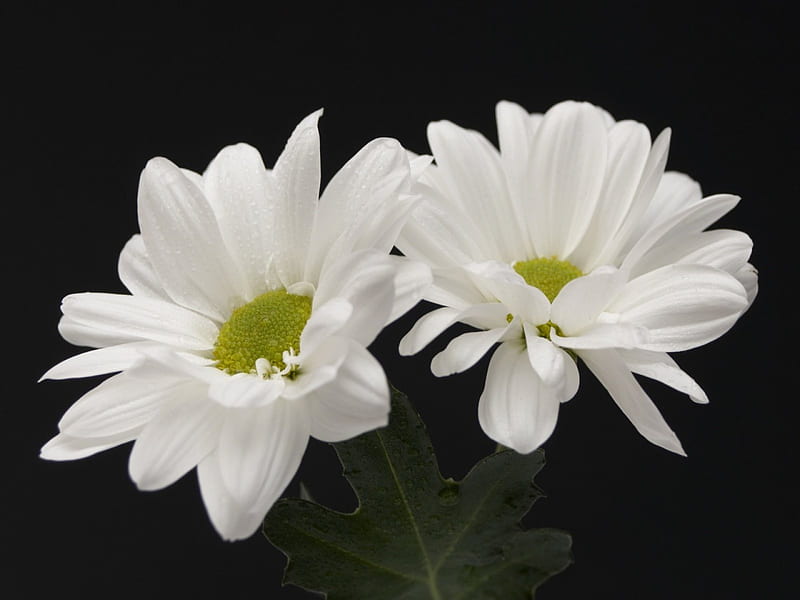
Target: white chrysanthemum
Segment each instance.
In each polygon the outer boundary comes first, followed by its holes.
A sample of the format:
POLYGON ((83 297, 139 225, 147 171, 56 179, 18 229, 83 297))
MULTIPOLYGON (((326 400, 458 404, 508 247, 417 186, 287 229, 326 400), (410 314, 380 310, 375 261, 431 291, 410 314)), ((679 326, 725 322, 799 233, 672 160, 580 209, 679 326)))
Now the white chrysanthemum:
POLYGON ((418 184, 424 200, 413 213, 397 244, 406 255, 432 265, 435 283, 426 298, 444 306, 422 317, 400 343, 401 354, 415 354, 456 321, 483 330, 457 336, 432 362, 432 372, 440 377, 468 369, 499 342, 491 359, 479 407, 479 421, 491 439, 523 453, 530 452, 544 442, 554 430, 559 404, 571 398, 578 389, 577 358, 585 362, 644 438, 671 451, 684 454, 680 443, 632 374, 652 378, 685 393, 698 402, 708 402, 703 390, 665 353, 698 347, 724 334, 743 313, 756 294, 757 275, 748 261, 753 244, 748 236, 738 231, 704 229, 734 207, 739 198, 725 194, 702 198, 699 185, 683 174, 664 172, 669 141, 668 129, 652 142, 647 127, 634 121, 615 121, 608 113, 587 103, 562 102, 543 114, 529 114, 518 105, 502 101, 497 107, 500 153, 480 134, 444 121, 429 124, 428 137, 436 163, 425 171, 418 184))
POLYGON ((411 164, 398 142, 381 138, 366 145, 331 181, 318 201, 320 176, 318 111, 305 118, 296 128, 272 171, 266 169, 258 152, 244 143, 222 149, 203 175, 180 169, 163 157, 149 161, 141 176, 138 201, 141 232, 129 241, 120 255, 119 276, 132 295, 85 293, 66 296, 59 330, 73 344, 98 348, 62 362, 43 375, 50 380, 119 372, 79 399, 59 421, 60 433, 41 449, 44 459, 75 460, 134 439, 128 471, 140 489, 155 490, 169 485, 196 466, 204 504, 217 531, 229 540, 251 535, 296 472, 310 435, 325 441, 343 440, 388 423, 389 389, 382 368, 365 348, 386 324, 415 304, 432 278, 427 266, 387 254, 417 198, 407 192, 425 158, 411 164))

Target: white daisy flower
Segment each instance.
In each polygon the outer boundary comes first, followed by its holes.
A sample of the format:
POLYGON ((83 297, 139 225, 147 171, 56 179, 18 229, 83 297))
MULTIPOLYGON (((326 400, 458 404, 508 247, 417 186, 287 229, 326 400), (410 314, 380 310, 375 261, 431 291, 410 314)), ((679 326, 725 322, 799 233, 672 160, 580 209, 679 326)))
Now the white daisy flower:
POLYGON ((40 455, 51 460, 75 460, 135 439, 129 462, 129 474, 141 490, 160 490, 196 466, 201 493, 212 523, 223 538, 233 540, 250 536, 295 474, 310 436, 326 441, 340 441, 387 424, 390 396, 384 370, 366 349, 384 326, 416 303, 432 278, 427 266, 387 254, 417 198, 409 193, 412 179, 427 161, 423 157, 410 164, 403 148, 393 139, 378 139, 368 144, 332 178, 319 199, 320 167, 317 111, 298 124, 272 171, 266 169, 257 150, 242 143, 222 149, 203 175, 180 169, 163 157, 150 160, 141 175, 138 202, 141 235, 135 235, 120 252, 119 276, 132 295, 93 293, 71 294, 64 299, 59 330, 68 342, 97 349, 72 357, 49 370, 42 378, 61 379, 119 372, 80 398, 61 418, 58 434, 43 447, 40 455))
POLYGON ((683 174, 664 172, 670 135, 667 129, 652 142, 648 128, 634 121, 616 121, 605 111, 588 103, 562 102, 543 114, 529 114, 517 104, 499 102, 497 112, 500 152, 480 134, 444 121, 429 124, 428 138, 436 163, 425 171, 417 186, 425 199, 414 211, 397 244, 407 256, 432 265, 435 281, 426 298, 444 306, 423 316, 400 342, 401 354, 415 354, 456 321, 481 330, 457 336, 431 363, 433 374, 443 377, 470 368, 499 341, 489 364, 485 387, 479 401, 479 421, 489 438, 525 454, 542 444, 554 430, 560 403, 570 399, 578 389, 577 359, 585 362, 641 434, 656 445, 684 455, 681 445, 633 374, 652 378, 689 395, 695 402, 708 402, 704 391, 666 354, 707 344, 728 330, 753 300, 757 287, 756 271, 748 262, 753 242, 743 232, 705 229, 735 206, 739 198, 725 194, 702 198, 699 185, 683 174))

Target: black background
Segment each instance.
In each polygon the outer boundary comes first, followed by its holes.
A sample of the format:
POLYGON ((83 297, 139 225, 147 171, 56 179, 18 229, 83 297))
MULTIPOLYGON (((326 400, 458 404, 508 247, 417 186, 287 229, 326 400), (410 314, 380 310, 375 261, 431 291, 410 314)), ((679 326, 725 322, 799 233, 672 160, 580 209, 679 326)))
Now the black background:
MULTIPOLYGON (((296 122, 319 106, 327 110, 321 121, 323 183, 366 142, 377 136, 397 137, 411 150, 426 152, 426 122, 443 118, 483 132, 495 141, 494 104, 506 98, 538 112, 565 98, 593 101, 617 117, 644 121, 654 134, 671 125, 673 140, 668 168, 689 173, 710 193, 734 192, 744 199, 718 226, 744 230, 756 240, 753 261, 761 272, 761 293, 751 311, 722 340, 675 357, 706 389, 712 404, 702 407, 659 385, 646 386, 689 452, 686 460, 652 446, 639 436, 595 380, 584 375, 578 395, 562 408, 557 429, 545 446, 549 462, 537 480, 547 494, 528 516, 530 525, 560 527, 573 533, 575 565, 545 585, 536 598, 796 598, 797 479, 796 301, 797 258, 797 43, 793 16, 779 4, 701 6, 501 3, 466 5, 279 6, 202 8, 188 3, 179 10, 137 3, 123 12, 44 6, 2 11, 3 143, 3 396, 0 413, 3 574, 0 582, 11 598, 78 597, 86 599, 134 597, 306 598, 308 593, 280 586, 284 557, 259 535, 235 544, 220 542, 204 512, 193 473, 159 493, 138 493, 126 474, 129 445, 72 463, 50 463, 37 458, 65 409, 98 381, 34 382, 49 366, 77 352, 57 334, 60 297, 74 291, 124 291, 115 274, 118 251, 137 229, 136 202, 137 176, 147 159, 158 154, 199 172, 225 144, 246 140, 260 149, 268 165, 273 164, 296 122)), ((479 429, 475 411, 488 361, 460 376, 437 381, 428 372, 429 359, 452 336, 446 336, 415 358, 399 358, 395 345, 414 319, 431 307, 423 306, 384 331, 372 348, 395 385, 409 394, 427 422, 444 474, 462 478, 468 467, 494 447, 479 429)), ((313 441, 288 495, 297 495, 301 478, 321 502, 347 510, 354 503, 330 448, 313 441)))

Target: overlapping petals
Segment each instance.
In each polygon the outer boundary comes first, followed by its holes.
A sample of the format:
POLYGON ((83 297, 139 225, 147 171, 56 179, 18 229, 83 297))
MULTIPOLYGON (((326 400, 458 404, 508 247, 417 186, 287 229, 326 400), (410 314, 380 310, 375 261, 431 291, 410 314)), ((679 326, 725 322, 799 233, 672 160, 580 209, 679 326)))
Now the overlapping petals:
POLYGON ((140 489, 160 490, 196 467, 202 496, 214 527, 227 540, 250 536, 295 474, 311 435, 326 441, 340 441, 387 424, 390 391, 383 370, 366 349, 386 324, 417 303, 433 278, 426 265, 387 253, 420 198, 411 189, 427 158, 409 159, 405 150, 393 139, 378 139, 366 145, 333 179, 320 198, 319 110, 300 121, 272 170, 266 168, 257 150, 243 143, 223 148, 202 175, 181 169, 163 157, 149 160, 139 182, 139 218, 141 233, 132 237, 119 256, 119 275, 131 295, 88 293, 66 296, 59 329, 67 341, 95 349, 55 365, 42 378, 58 379, 117 373, 83 396, 66 412, 59 425, 60 433, 43 447, 41 456, 54 460, 78 459, 134 439, 129 465, 130 475, 140 489), (228 373, 215 367, 214 352, 219 332, 233 311, 271 290, 311 297, 311 314, 302 330, 299 347, 284 353, 286 368, 280 371, 266 359, 258 359, 250 372, 228 373))
POLYGON ((442 377, 468 368, 499 343, 491 359, 478 411, 484 431, 493 439, 520 452, 530 452, 547 439, 555 426, 559 404, 571 398, 579 388, 576 361, 583 361, 642 435, 655 444, 682 455, 683 449, 637 381, 634 374, 660 381, 702 403, 708 400, 702 389, 665 353, 699 347, 723 335, 745 311, 757 294, 757 272, 748 262, 753 243, 745 233, 706 229, 736 205, 738 197, 724 194, 703 198, 698 184, 685 175, 665 171, 671 131, 665 130, 653 140, 646 126, 633 121, 616 121, 605 111, 588 103, 562 102, 543 114, 529 114, 517 104, 503 101, 496 106, 499 152, 479 134, 446 121, 430 124, 427 135, 436 162, 423 173, 415 188, 424 199, 414 210, 397 244, 405 255, 430 264, 435 279, 425 298, 443 306, 422 317, 400 343, 401 354, 414 354, 457 321, 481 330, 456 337, 431 363, 433 373, 442 377), (552 300, 513 269, 515 263, 537 260, 562 261, 583 274, 563 285, 552 300))

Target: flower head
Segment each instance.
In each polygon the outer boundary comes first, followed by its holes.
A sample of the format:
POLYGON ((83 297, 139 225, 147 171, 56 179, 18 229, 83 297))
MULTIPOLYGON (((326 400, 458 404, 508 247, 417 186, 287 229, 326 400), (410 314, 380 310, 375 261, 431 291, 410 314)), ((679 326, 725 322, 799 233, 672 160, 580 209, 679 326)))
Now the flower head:
POLYGON ((485 432, 496 441, 524 453, 541 445, 554 430, 560 403, 570 399, 578 390, 579 376, 576 361, 584 362, 643 436, 661 447, 683 454, 680 443, 633 374, 655 379, 689 395, 696 402, 708 402, 705 393, 666 353, 703 346, 728 330, 751 303, 757 291, 757 274, 748 261, 753 243, 743 232, 705 229, 735 206, 739 198, 725 194, 703 198, 699 186, 684 174, 664 172, 670 133, 667 129, 652 142, 648 128, 634 121, 616 121, 605 111, 588 103, 562 102, 543 114, 531 114, 509 101, 497 104, 499 152, 480 134, 444 121, 429 124, 428 137, 436 164, 425 171, 416 188, 425 199, 414 211, 397 244, 404 254, 433 266, 434 282, 426 298, 444 306, 422 317, 400 343, 401 354, 415 354, 456 321, 479 329, 456 337, 432 360, 432 370, 438 377, 464 371, 500 342, 491 358, 479 408, 479 420, 485 432))
POLYGON ((60 379, 118 372, 82 397, 62 416, 59 433, 41 449, 44 459, 75 460, 135 439, 129 462, 130 475, 141 490, 165 488, 196 466, 202 497, 214 527, 226 540, 250 536, 296 472, 310 436, 335 442, 387 424, 390 391, 382 368, 366 349, 383 327, 417 302, 431 277, 427 266, 387 254, 417 198, 409 193, 414 175, 425 158, 410 164, 404 151, 394 139, 378 139, 368 144, 335 175, 319 199, 320 168, 317 111, 298 124, 272 171, 265 168, 258 151, 244 143, 223 148, 202 175, 181 169, 162 157, 150 160, 141 175, 138 200, 141 235, 135 235, 121 251, 118 275, 132 294, 75 293, 64 298, 59 331, 71 343, 97 348, 55 365, 42 378, 60 379))

